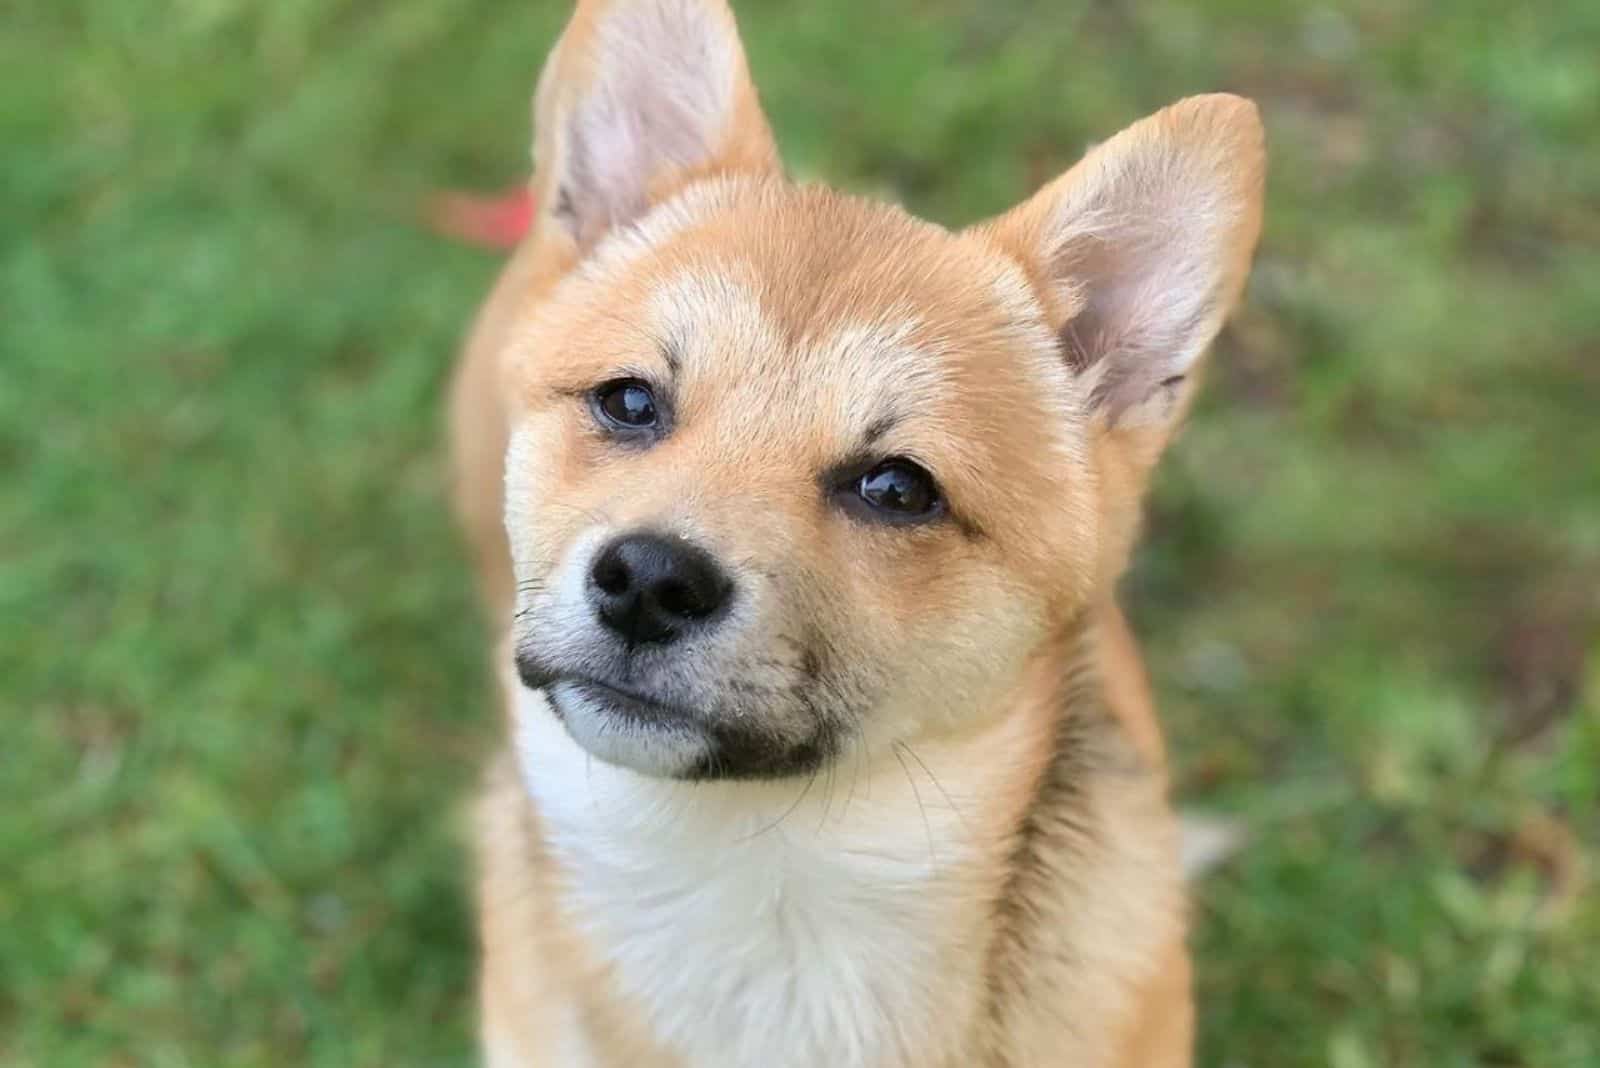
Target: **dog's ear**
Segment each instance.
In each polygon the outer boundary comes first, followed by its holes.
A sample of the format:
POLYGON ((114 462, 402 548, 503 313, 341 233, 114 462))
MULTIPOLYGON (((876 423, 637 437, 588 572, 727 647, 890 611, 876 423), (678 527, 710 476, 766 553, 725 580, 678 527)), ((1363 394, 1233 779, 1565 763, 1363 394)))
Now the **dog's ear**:
POLYGON ((561 231, 582 252, 612 228, 627 223, 692 178, 719 172, 767 173, 778 170, 776 150, 750 78, 734 19, 724 0, 582 0, 542 73, 535 99, 536 180, 545 227, 561 231))
POLYGON ((1135 432, 1153 460, 1188 398, 1200 358, 1240 294, 1259 232, 1264 172, 1264 137, 1255 105, 1241 98, 1220 94, 1189 98, 1140 121, 1092 150, 1079 164, 1018 207, 984 226, 987 232, 1026 266, 1055 320, 1062 356, 1083 379, 1095 417, 1106 431, 1135 432))

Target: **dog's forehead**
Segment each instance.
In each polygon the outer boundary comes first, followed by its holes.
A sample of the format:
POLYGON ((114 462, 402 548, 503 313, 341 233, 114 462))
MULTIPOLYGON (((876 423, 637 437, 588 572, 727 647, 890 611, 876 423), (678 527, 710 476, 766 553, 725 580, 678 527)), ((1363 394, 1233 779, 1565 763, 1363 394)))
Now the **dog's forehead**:
POLYGON ((761 277, 750 265, 735 258, 682 267, 652 283, 643 313, 645 328, 671 352, 687 377, 722 376, 743 371, 797 389, 823 389, 843 378, 859 385, 884 379, 929 384, 946 376, 952 346, 944 345, 915 303, 901 301, 818 314, 797 331, 792 316, 784 316, 784 293, 761 277))
POLYGON ((1060 394, 1067 381, 1042 310, 1018 264, 976 238, 949 232, 882 204, 809 187, 734 189, 701 192, 646 221, 631 249, 612 250, 610 267, 638 271, 641 324, 682 360, 685 374, 747 375, 781 383, 800 394, 840 400, 891 391, 913 407, 928 407, 944 392, 980 387, 991 395, 1009 383, 1036 398, 1060 394))

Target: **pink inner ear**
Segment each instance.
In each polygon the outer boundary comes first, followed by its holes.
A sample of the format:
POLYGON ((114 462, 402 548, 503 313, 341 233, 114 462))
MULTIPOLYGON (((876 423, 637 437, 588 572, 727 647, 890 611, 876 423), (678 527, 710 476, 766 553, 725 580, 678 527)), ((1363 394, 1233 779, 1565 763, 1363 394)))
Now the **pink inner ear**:
POLYGON ((526 184, 497 195, 486 195, 455 191, 439 192, 430 197, 426 210, 427 225, 433 232, 466 244, 493 249, 508 249, 517 245, 531 229, 536 211, 536 201, 531 189, 526 184))

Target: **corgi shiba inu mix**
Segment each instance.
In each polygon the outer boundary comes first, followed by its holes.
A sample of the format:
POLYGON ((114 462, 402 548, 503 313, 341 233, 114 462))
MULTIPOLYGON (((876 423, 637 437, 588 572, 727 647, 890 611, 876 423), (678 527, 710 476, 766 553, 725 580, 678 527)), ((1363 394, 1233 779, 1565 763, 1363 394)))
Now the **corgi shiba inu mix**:
POLYGON ((1158 733, 1135 650, 1112 596, 1138 526, 1141 493, 1195 386, 1200 359, 1242 289, 1260 224, 1263 136, 1254 105, 1224 94, 1187 99, 1127 128, 1011 212, 954 232, 885 205, 786 180, 723 0, 583 0, 548 64, 535 96, 538 220, 479 315, 451 399, 459 502, 497 625, 509 740, 479 808, 483 1044, 491 1066, 1186 1066, 1192 1025, 1181 878, 1158 733))

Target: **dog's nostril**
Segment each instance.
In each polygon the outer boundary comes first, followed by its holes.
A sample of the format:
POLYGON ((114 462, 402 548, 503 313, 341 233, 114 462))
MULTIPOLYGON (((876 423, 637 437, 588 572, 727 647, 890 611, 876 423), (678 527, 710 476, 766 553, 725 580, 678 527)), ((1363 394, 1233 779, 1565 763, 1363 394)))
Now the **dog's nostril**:
POLYGON ((710 615, 717 608, 717 601, 710 590, 701 589, 689 582, 669 581, 660 585, 656 591, 656 599, 662 608, 673 615, 690 619, 698 619, 710 615))
POLYGON ((597 560, 592 570, 592 578, 596 586, 604 593, 615 596, 626 592, 630 584, 631 575, 628 567, 619 554, 608 551, 597 560))

